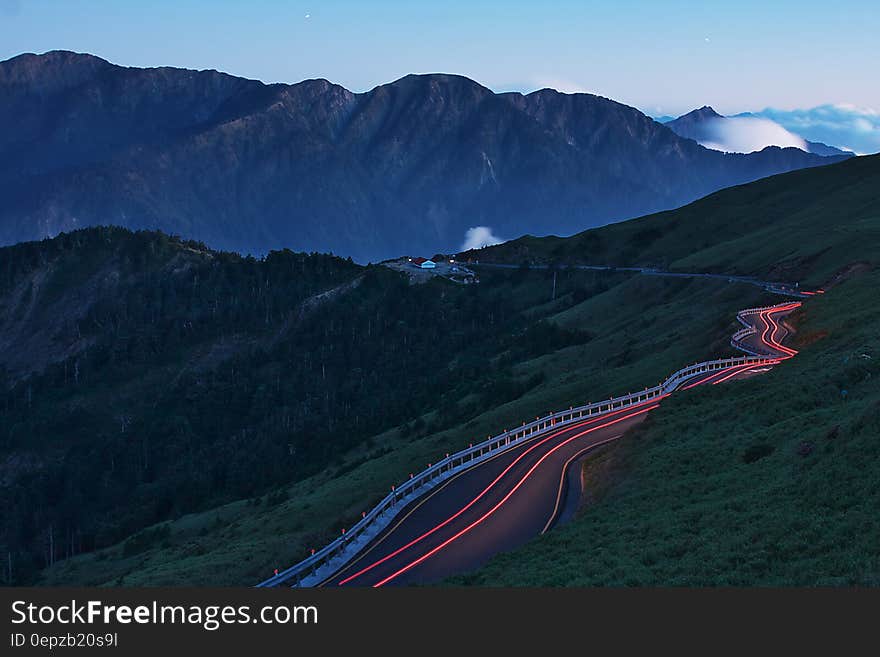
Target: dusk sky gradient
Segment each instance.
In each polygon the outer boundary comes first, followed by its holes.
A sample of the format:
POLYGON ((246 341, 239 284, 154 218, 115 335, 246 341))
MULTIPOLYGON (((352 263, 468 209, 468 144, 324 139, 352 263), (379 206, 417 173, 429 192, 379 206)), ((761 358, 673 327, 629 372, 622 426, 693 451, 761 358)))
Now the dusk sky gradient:
POLYGON ((466 75, 495 90, 529 90, 549 86, 565 91, 589 91, 633 105, 652 115, 677 114, 708 103, 725 114, 769 107, 790 109, 842 103, 880 111, 880 90, 875 69, 880 57, 880 3, 851 0, 833 2, 740 0, 734 3, 618 0, 614 2, 447 0, 443 2, 253 0, 244 3, 227 0, 155 0, 149 3, 107 0, 0 0, 0 60, 25 52, 65 49, 93 53, 120 65, 212 68, 268 82, 292 82, 321 76, 360 92, 412 72, 448 72, 466 75))

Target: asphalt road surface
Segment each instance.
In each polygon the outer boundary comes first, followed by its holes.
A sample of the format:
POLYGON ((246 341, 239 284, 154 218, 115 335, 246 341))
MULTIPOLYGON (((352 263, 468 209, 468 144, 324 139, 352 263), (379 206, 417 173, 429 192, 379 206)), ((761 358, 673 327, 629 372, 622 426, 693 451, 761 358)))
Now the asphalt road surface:
MULTIPOLYGON (((591 450, 614 441, 641 421, 662 402, 662 397, 537 436, 453 477, 412 503, 381 533, 350 562, 321 585, 372 586, 424 584, 478 568, 497 553, 513 549, 553 527, 572 504, 566 497, 571 468, 591 450)), ((749 348, 783 360, 798 353, 782 344, 789 331, 780 320, 801 304, 796 302, 775 310, 768 311, 746 318, 758 331, 747 339, 749 348)), ((690 381, 682 390, 702 385, 712 385, 750 376, 768 370, 767 366, 743 365, 702 375, 690 381)))

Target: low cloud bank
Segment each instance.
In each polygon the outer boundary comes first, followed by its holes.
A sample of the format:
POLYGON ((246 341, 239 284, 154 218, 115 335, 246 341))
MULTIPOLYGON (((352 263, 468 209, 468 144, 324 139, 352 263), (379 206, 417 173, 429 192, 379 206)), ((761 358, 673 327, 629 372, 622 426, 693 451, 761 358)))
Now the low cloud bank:
POLYGON ((465 239, 461 247, 462 251, 481 248, 486 246, 490 246, 502 243, 504 240, 493 234, 491 228, 486 226, 470 227, 465 234, 465 239))
POLYGON ((774 120, 786 128, 812 141, 816 141, 853 151, 859 154, 868 154, 880 152, 880 114, 877 110, 845 104, 829 104, 806 109, 783 110, 772 108, 768 108, 752 114, 774 120))
POLYGON ((742 117, 726 117, 707 120, 705 128, 705 138, 699 142, 705 147, 727 152, 744 153, 759 151, 768 146, 791 147, 807 150, 807 145, 804 139, 791 132, 776 122, 766 118, 740 116, 742 117))

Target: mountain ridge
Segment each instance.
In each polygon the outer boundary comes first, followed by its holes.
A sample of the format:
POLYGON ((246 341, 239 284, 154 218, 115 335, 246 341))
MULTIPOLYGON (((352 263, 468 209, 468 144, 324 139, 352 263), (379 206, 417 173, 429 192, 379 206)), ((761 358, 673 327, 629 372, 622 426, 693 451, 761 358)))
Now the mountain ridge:
POLYGON ((267 84, 211 70, 120 67, 93 56, 54 51, 44 55, 23 55, 0 63, 0 122, 19 128, 0 134, 0 188, 8 200, 0 212, 0 245, 35 239, 90 225, 119 225, 134 229, 156 229, 204 241, 214 248, 261 254, 276 248, 340 253, 364 262, 409 253, 456 250, 470 227, 484 225, 507 239, 527 232, 569 234, 594 226, 677 206, 718 189, 780 172, 837 161, 787 149, 747 155, 718 154, 680 137, 633 108, 599 96, 542 90, 528 94, 497 94, 467 77, 449 74, 409 75, 359 94, 319 77, 293 84, 267 84))

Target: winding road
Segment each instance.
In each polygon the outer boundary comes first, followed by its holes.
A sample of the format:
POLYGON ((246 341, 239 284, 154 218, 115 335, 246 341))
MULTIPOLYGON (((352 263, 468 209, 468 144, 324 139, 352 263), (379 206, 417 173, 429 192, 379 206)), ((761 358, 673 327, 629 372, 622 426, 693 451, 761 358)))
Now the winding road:
MULTIPOLYGON (((662 402, 663 396, 570 425, 556 431, 545 432, 452 477, 405 508, 386 529, 377 536, 340 570, 318 585, 323 586, 380 586, 430 583, 478 568, 497 553, 513 549, 553 527, 572 500, 566 494, 573 467, 591 451, 616 440, 641 421, 662 402)), ((793 302, 739 317, 748 327, 738 345, 745 350, 777 359, 771 365, 792 357, 798 352, 782 344, 789 333, 783 319, 802 304, 793 302)), ((768 367, 746 364, 704 374, 690 381, 682 390, 754 376, 768 367)))

